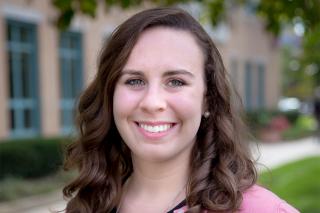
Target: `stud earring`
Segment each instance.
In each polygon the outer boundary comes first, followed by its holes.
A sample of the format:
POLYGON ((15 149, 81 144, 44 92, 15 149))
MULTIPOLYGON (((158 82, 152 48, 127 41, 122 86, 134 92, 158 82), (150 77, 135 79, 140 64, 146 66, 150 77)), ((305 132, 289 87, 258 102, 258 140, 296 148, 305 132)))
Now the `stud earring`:
POLYGON ((204 112, 203 116, 205 117, 203 118, 208 118, 210 116, 210 112, 209 111, 205 111, 207 112, 204 112))

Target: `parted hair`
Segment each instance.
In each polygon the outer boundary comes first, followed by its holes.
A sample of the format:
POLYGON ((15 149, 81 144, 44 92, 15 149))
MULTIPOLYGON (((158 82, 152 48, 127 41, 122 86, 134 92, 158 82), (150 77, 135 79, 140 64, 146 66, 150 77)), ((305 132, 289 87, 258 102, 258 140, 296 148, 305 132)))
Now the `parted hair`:
POLYGON ((184 10, 176 8, 155 8, 143 11, 131 17, 117 28, 103 46, 98 62, 98 70, 94 79, 81 95, 77 110, 77 123, 79 131, 79 137, 67 148, 65 165, 65 169, 78 168, 78 176, 63 189, 64 196, 69 199, 66 209, 66 213, 98 213, 111 212, 119 203, 124 183, 133 171, 130 150, 123 141, 115 125, 113 115, 113 97, 115 86, 133 48, 140 36, 145 30, 156 27, 166 27, 174 29, 187 31, 193 35, 202 50, 205 57, 204 69, 206 89, 205 99, 210 116, 206 118, 202 118, 193 149, 190 164, 190 173, 188 178, 186 202, 191 212, 200 212, 204 210, 215 212, 234 211, 238 210, 242 201, 242 194, 256 182, 257 174, 247 144, 246 127, 242 121, 239 109, 234 101, 238 96, 232 92, 228 76, 219 52, 210 37, 196 20, 184 10))

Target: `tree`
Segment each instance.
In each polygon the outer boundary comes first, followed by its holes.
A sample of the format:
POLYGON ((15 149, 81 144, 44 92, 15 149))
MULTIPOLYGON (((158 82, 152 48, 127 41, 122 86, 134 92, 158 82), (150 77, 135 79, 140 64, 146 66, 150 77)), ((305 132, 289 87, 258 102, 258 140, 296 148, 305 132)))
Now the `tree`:
MULTIPOLYGON (((124 9, 141 4, 143 2, 148 2, 163 6, 167 6, 179 3, 191 2, 191 0, 52 0, 52 4, 56 7, 59 13, 59 16, 57 20, 57 26, 61 29, 66 29, 70 24, 73 18, 76 13, 81 13, 89 16, 93 18, 95 17, 97 8, 99 2, 104 1, 106 8, 107 9, 113 6, 119 6, 124 9)), ((212 23, 216 24, 222 19, 225 9, 224 0, 197 0, 197 2, 200 2, 206 5, 210 12, 210 18, 212 23)), ((232 2, 240 2, 240 0, 232 0, 232 2)))
POLYGON ((280 0, 276 1, 264 0, 260 0, 257 4, 257 14, 263 17, 266 21, 267 25, 266 24, 267 29, 274 33, 275 35, 279 35, 284 27, 288 26, 300 27, 302 39, 302 52, 295 59, 300 65, 300 69, 291 75, 295 76, 294 81, 301 80, 307 80, 303 83, 295 82, 301 86, 298 86, 300 93, 303 90, 310 92, 310 86, 312 86, 312 89, 320 84, 320 11, 320 0, 280 0), (308 86, 304 87, 301 85, 306 85, 306 82, 312 83, 308 86))
MULTIPOLYGON (((228 7, 232 6, 236 4, 241 4, 250 9, 265 20, 267 29, 278 36, 285 27, 290 26, 299 26, 303 32, 302 39, 302 53, 297 59, 301 65, 301 68, 305 73, 314 75, 314 85, 320 85, 320 4, 320 0, 241 0, 193 0, 203 4, 207 11, 205 11, 209 16, 211 22, 214 26, 223 19, 228 11, 228 7)), ((104 1, 107 8, 115 5, 120 6, 125 9, 132 6, 136 6, 144 2, 150 2, 159 5, 165 6, 180 3, 189 2, 192 0, 106 0, 52 0, 53 5, 58 9, 59 13, 57 24, 60 29, 66 29, 70 24, 75 13, 82 13, 91 17, 94 18, 99 1, 104 1)))
POLYGON ((314 86, 314 80, 312 74, 304 71, 303 67, 299 58, 299 54, 296 54, 297 50, 296 48, 288 46, 282 48, 282 68, 281 66, 282 72, 282 95, 288 97, 296 97, 302 100, 309 98, 313 94, 314 86))

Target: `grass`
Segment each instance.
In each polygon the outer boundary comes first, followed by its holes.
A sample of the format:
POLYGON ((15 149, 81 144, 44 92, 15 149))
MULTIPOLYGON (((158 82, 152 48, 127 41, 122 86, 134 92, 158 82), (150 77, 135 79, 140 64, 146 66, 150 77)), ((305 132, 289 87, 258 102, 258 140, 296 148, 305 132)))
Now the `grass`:
POLYGON ((68 182, 74 177, 74 173, 60 171, 55 174, 47 177, 35 179, 25 179, 14 177, 8 177, 0 181, 0 202, 10 201, 29 196, 43 194, 56 190, 60 189, 68 182))
POLYGON ((259 179, 259 183, 266 187, 275 193, 280 197, 301 211, 301 213, 320 213, 320 156, 316 157, 310 157, 305 159, 290 163, 267 172, 261 174, 259 179))

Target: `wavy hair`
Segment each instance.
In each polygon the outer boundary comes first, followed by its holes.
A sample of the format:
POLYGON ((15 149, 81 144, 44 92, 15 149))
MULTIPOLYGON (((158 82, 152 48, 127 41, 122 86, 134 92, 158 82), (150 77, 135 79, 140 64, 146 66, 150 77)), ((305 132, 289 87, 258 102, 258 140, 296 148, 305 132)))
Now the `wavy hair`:
POLYGON ((94 80, 83 93, 80 99, 78 109, 78 116, 79 138, 72 144, 68 148, 66 156, 65 169, 77 168, 80 175, 63 189, 64 196, 70 199, 66 209, 67 213, 111 212, 119 203, 123 184, 133 171, 130 151, 123 141, 115 125, 113 115, 113 97, 115 86, 122 70, 131 52, 141 33, 148 29, 159 26, 188 31, 195 37, 205 56, 205 78, 207 91, 206 95, 207 107, 211 117, 202 120, 197 135, 197 142, 193 147, 190 165, 191 171, 188 179, 186 200, 191 212, 198 212, 202 210, 215 211, 237 211, 242 203, 242 193, 256 182, 256 171, 246 143, 246 129, 241 119, 239 110, 234 107, 233 101, 235 97, 231 91, 227 73, 218 50, 209 36, 195 19, 185 11, 175 8, 156 8, 143 11, 131 17, 116 29, 103 47, 98 63, 98 71, 94 80))

